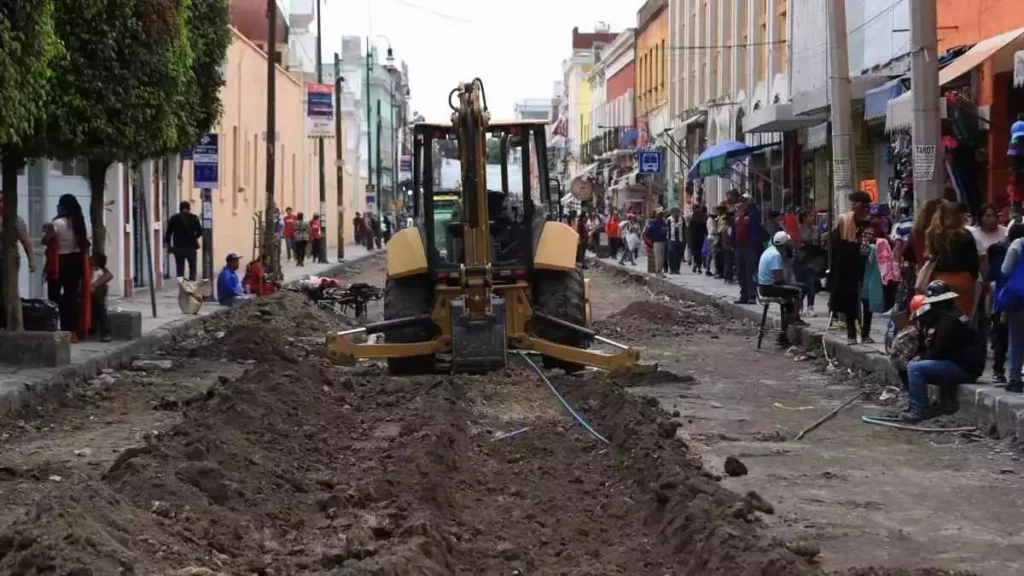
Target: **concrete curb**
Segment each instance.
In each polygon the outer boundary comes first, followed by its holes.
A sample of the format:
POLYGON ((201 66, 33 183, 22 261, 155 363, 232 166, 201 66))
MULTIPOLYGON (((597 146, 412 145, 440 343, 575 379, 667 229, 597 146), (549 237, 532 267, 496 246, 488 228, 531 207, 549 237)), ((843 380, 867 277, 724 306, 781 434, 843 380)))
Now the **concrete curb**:
MULTIPOLYGON (((996 432, 1002 438, 1014 436, 1024 440, 1024 395, 1008 393, 999 388, 983 384, 964 384, 959 387, 958 397, 962 414, 976 421, 981 431, 996 432)), ((866 371, 879 377, 889 384, 900 386, 899 378, 887 355, 848 344, 844 335, 821 334, 810 328, 792 328, 796 333, 796 342, 805 346, 816 340, 824 347, 829 357, 834 359, 841 365, 866 371)), ((690 287, 676 285, 665 279, 643 272, 624 269, 605 261, 587 258, 590 264, 634 279, 647 285, 655 291, 679 298, 714 307, 730 318, 752 321, 756 327, 762 319, 760 306, 755 307, 736 304, 723 297, 713 296, 690 287)), ((774 330, 782 328, 776 310, 770 310, 768 319, 774 330)), ((771 346, 770 337, 766 335, 766 344, 771 346)))
MULTIPOLYGON (((204 320, 226 313, 229 309, 222 309, 206 315, 184 318, 158 328, 136 340, 119 345, 93 358, 58 368, 55 373, 52 369, 28 370, 20 388, 7 394, 0 394, 0 417, 12 415, 40 401, 61 396, 70 385, 97 375, 103 370, 108 368, 116 370, 129 365, 135 357, 152 352, 186 334, 204 320)), ((375 251, 333 266, 317 275, 324 276, 336 276, 345 272, 348 267, 359 264, 384 252, 375 251)))

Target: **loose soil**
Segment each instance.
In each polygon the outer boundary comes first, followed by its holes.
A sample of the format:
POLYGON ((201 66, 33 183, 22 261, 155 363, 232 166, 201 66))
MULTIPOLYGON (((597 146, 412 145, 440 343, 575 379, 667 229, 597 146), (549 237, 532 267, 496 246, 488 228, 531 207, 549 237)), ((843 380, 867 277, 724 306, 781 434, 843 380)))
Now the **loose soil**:
MULTIPOLYGON (((609 444, 593 438, 564 412, 542 381, 525 365, 485 376, 387 377, 377 366, 343 367, 331 364, 322 354, 323 333, 349 323, 318 310, 297 293, 282 293, 208 319, 196 331, 152 356, 170 364, 105 374, 4 429, 0 467, 0 574, 257 574, 450 575, 455 574, 822 575, 816 543, 795 533, 783 539, 765 529, 776 507, 751 488, 735 492, 725 488, 678 433, 685 422, 665 410, 656 395, 638 396, 627 389, 701 384, 686 373, 623 377, 591 373, 578 377, 551 374, 551 382, 609 444)), ((652 320, 663 315, 642 310, 631 314, 652 320)), ((863 575, 900 573, 870 570, 863 575)))
MULTIPOLYGON (((654 398, 680 421, 679 435, 704 462, 706 468, 723 476, 722 484, 738 492, 757 491, 773 504, 776 513, 763 517, 767 533, 786 541, 805 538, 820 546, 819 563, 830 570, 877 564, 886 568, 850 570, 849 574, 961 574, 956 569, 996 576, 1021 573, 1024 539, 1012 528, 1022 523, 1021 458, 1017 447, 986 439, 984 429, 973 433, 920 434, 866 425, 859 418, 899 407, 892 390, 869 376, 842 368, 828 369, 821 351, 756 349, 756 330, 724 331, 706 339, 679 337, 665 330, 621 339, 641 349, 643 358, 680 377, 629 388, 635 394, 654 398), (860 390, 868 394, 800 441, 793 440, 798 432, 860 390), (724 475, 728 458, 740 459, 749 473, 734 478, 724 475)), ((592 293, 602 295, 593 310, 599 322, 633 302, 635 307, 689 306, 645 289, 617 274, 599 271, 590 275, 592 293)), ((938 419, 935 425, 954 426, 962 422, 955 417, 938 419)), ((711 324, 737 324, 719 316, 711 324)))
POLYGON ((685 339, 700 338, 717 338, 720 333, 741 333, 750 331, 749 323, 725 320, 714 307, 687 302, 672 300, 663 296, 655 296, 651 300, 630 302, 622 309, 595 323, 594 328, 604 336, 612 338, 624 338, 632 341, 669 336, 681 337, 685 339))
POLYGON ((161 573, 193 566, 227 573, 488 574, 519 572, 574 574, 815 574, 819 570, 781 544, 758 535, 759 512, 767 506, 757 494, 738 495, 721 488, 675 436, 676 425, 662 410, 633 396, 606 378, 555 379, 569 401, 612 443, 609 447, 592 439, 555 407, 553 396, 524 367, 485 377, 426 376, 402 379, 385 377, 378 369, 348 369, 330 364, 283 335, 307 320, 264 315, 260 309, 301 307, 300 295, 283 294, 246 310, 232 311, 220 326, 225 334, 194 349, 180 343, 177 349, 223 359, 250 356, 251 341, 230 334, 259 334, 273 354, 263 354, 238 378, 226 378, 182 404, 183 421, 123 452, 97 477, 58 468, 11 468, 6 482, 34 488, 42 495, 0 533, 0 571, 27 573, 161 573), (493 441, 494 434, 527 426, 529 431, 512 439, 493 441))

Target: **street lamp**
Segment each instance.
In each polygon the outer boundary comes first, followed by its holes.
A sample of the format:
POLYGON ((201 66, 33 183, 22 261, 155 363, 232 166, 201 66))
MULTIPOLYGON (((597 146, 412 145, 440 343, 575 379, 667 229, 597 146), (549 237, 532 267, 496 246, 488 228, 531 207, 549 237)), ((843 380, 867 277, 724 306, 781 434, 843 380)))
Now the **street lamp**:
MULTIPOLYGON (((396 67, 392 66, 388 70, 391 76, 391 88, 389 93, 390 105, 391 141, 392 165, 392 190, 395 196, 392 200, 397 200, 400 198, 397 194, 399 178, 399 170, 398 155, 399 153, 397 135, 398 135, 397 125, 395 121, 396 93, 399 84, 403 82, 400 71, 396 67)), ((407 100, 410 94, 408 86, 405 86, 404 95, 407 100)), ((401 117, 399 121, 404 121, 401 117)))
MULTIPOLYGON (((366 66, 366 116, 368 136, 367 141, 367 150, 368 188, 373 189, 373 180, 372 151, 370 146, 372 118, 371 113, 371 93, 370 86, 372 78, 373 56, 373 46, 370 38, 366 37, 366 54, 365 58, 366 66)), ((378 39, 383 38, 388 44, 385 68, 389 70, 393 67, 394 57, 390 39, 386 35, 379 34, 373 39, 378 39)), ((380 212, 380 199, 381 191, 377 190, 377 197, 375 199, 378 215, 380 212)), ((381 188, 380 178, 378 177, 377 187, 381 188)), ((379 131, 379 118, 378 120, 378 133, 379 131)), ((378 137, 378 150, 379 148, 379 135, 378 137)), ((378 156, 378 164, 381 162, 378 156)))

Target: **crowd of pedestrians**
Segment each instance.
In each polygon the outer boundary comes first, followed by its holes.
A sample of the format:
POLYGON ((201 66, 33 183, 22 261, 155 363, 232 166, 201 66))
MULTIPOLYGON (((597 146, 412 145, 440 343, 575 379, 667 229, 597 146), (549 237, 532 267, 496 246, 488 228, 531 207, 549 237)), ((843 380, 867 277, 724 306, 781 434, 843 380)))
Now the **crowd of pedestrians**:
POLYGON ((888 206, 873 204, 867 192, 849 194, 849 210, 837 216, 831 229, 826 216, 803 208, 764 215, 749 195, 730 190, 724 202, 709 208, 698 200, 687 214, 674 209, 642 214, 612 210, 606 216, 570 214, 567 220, 581 235, 580 255, 590 249, 617 259, 620 265, 635 266, 642 249, 646 255, 649 274, 677 275, 688 265, 690 273, 711 276, 737 288, 737 304, 752 304, 765 297, 783 302, 783 327, 777 344, 788 347, 787 327, 805 324, 803 317, 816 315, 819 297, 827 296, 830 327, 844 331, 849 344, 874 344, 880 333, 874 318, 884 312, 888 321, 882 334, 910 394, 910 403, 902 418, 913 423, 950 410, 947 404, 934 409, 928 404, 927 386, 938 386, 948 401, 956 385, 977 381, 986 366, 989 347, 993 353, 993 379, 1011 392, 1024 393, 1024 256, 1024 224, 1003 225, 997 207, 983 204, 973 215, 967 205, 939 199, 923 202, 916 213, 891 214, 888 206))

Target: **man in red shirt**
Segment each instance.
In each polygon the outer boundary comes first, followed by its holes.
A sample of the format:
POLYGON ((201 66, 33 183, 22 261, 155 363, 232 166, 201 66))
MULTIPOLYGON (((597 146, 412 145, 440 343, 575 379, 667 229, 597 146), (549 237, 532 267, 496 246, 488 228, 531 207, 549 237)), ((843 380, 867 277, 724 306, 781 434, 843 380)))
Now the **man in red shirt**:
POLYGON ((619 220, 617 210, 613 209, 605 225, 605 231, 609 239, 610 255, 611 259, 615 259, 620 246, 619 229, 620 220, 619 220))
POLYGON ((323 259, 320 250, 321 231, 322 227, 319 214, 314 213, 310 224, 310 243, 312 251, 312 258, 314 262, 323 262, 323 259))
POLYGON ((282 235, 285 238, 287 259, 292 260, 294 253, 294 247, 295 235, 294 224, 297 218, 291 207, 287 207, 285 217, 283 218, 284 224, 282 235))

